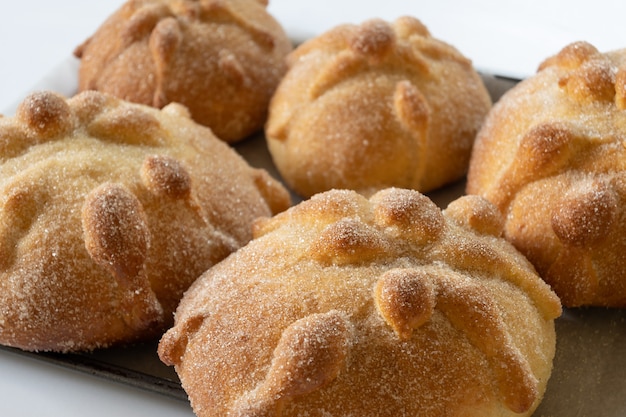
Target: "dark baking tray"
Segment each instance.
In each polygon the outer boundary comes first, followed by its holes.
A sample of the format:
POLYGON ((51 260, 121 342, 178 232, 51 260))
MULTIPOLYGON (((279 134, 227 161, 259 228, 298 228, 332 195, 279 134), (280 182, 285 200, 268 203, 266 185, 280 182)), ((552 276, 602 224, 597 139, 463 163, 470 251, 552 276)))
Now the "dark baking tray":
POLYGON ((165 365, 159 360, 156 351, 158 340, 124 347, 116 347, 98 350, 88 353, 74 353, 68 354, 49 352, 26 352, 15 348, 0 346, 2 350, 16 354, 23 355, 94 376, 102 378, 160 394, 183 401, 187 401, 187 396, 181 385, 180 381, 173 368, 165 365))

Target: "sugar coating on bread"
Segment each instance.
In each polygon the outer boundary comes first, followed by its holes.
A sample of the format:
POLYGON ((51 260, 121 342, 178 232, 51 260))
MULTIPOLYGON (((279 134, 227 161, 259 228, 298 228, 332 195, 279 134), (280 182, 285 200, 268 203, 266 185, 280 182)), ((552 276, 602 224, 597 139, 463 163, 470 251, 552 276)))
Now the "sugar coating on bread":
POLYGON ((454 201, 443 213, 431 200, 416 191, 392 188, 379 191, 368 199, 352 191, 330 191, 317 195, 278 215, 257 221, 254 240, 208 271, 187 292, 175 314, 175 325, 162 337, 158 351, 163 362, 175 366, 197 416, 341 416, 364 415, 391 416, 499 416, 530 415, 540 401, 550 374, 555 347, 554 319, 562 313, 559 300, 524 257, 501 237, 503 221, 497 209, 480 197, 470 196, 454 201))
POLYGON ((284 59, 291 50, 291 44, 280 24, 266 12, 267 2, 258 0, 129 0, 105 21, 74 53, 80 58, 79 86, 81 90, 93 89, 109 93, 124 99, 161 108, 171 102, 179 102, 188 107, 194 120, 210 127, 219 138, 229 142, 237 141, 261 129, 265 121, 269 100, 286 69, 284 59))
POLYGON ((516 86, 497 103, 477 138, 468 175, 467 193, 480 194, 497 205, 506 218, 505 237, 529 258, 541 275, 553 288, 567 306, 595 305, 621 307, 626 306, 626 264, 622 255, 625 249, 626 153, 624 138, 626 131, 626 69, 626 54, 624 50, 602 53, 589 43, 577 41, 542 63, 537 74, 516 86))
POLYGON ((173 321, 172 314, 185 290, 205 270, 251 239, 253 220, 286 209, 290 204, 288 192, 264 171, 254 169, 209 130, 193 122, 183 106, 172 104, 161 110, 130 103, 96 92, 85 92, 70 99, 48 92, 40 92, 29 96, 20 104, 15 117, 0 118, 0 300, 0 343, 29 350, 77 351, 157 336, 173 321))
POLYGON ((417 19, 405 16, 391 23, 378 19, 369 20, 359 25, 341 25, 299 46, 288 58, 289 69, 272 98, 266 132, 271 155, 285 181, 297 192, 305 197, 334 188, 346 188, 368 193, 391 186, 414 189, 425 192, 460 178, 465 174, 474 137, 491 105, 489 94, 469 60, 453 47, 431 36, 427 28, 417 19))

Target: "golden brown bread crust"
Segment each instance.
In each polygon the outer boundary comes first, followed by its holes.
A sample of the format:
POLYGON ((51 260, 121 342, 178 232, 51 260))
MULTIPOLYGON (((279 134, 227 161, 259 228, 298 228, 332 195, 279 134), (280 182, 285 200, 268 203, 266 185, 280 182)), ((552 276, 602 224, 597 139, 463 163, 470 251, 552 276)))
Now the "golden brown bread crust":
POLYGON ((467 192, 482 195, 497 205, 506 218, 505 236, 534 264, 540 274, 553 288, 566 306, 592 305, 626 307, 626 258, 622 255, 626 250, 626 141, 626 50, 602 53, 588 43, 578 42, 570 45, 543 63, 537 73, 508 92, 494 107, 477 138, 468 175, 467 192))
POLYGON ((403 17, 390 24, 376 19, 359 25, 342 25, 301 45, 289 57, 289 69, 272 98, 266 132, 269 147, 274 161, 286 182, 299 194, 306 197, 334 188, 345 188, 368 192, 391 186, 410 188, 425 192, 462 177, 466 172, 473 140, 491 105, 489 94, 469 60, 452 47, 432 37, 422 23, 412 17, 403 17))
POLYGON ((285 58, 292 48, 284 30, 266 11, 267 2, 256 0, 130 0, 109 17, 91 38, 77 48, 75 54, 81 58, 79 77, 79 90, 93 89, 109 93, 124 99, 161 108, 171 102, 178 102, 188 107, 194 120, 211 128, 218 137, 228 142, 237 141, 262 128, 266 118, 269 100, 286 69, 285 58))
POLYGON ((529 416, 541 400, 550 374, 555 347, 554 319, 562 312, 558 298, 536 274, 529 262, 501 237, 503 222, 497 209, 477 195, 456 200, 443 212, 423 195, 411 190, 385 189, 367 199, 352 191, 331 191, 317 195, 279 215, 256 223, 254 240, 204 274, 186 293, 175 315, 175 326, 162 337, 158 350, 162 361, 175 366, 197 416, 270 416, 279 417, 366 416, 529 416))
POLYGON ((0 311, 0 343, 28 350, 72 351, 90 349, 157 335, 171 325, 173 312, 187 287, 208 268, 251 239, 253 219, 286 209, 290 204, 288 192, 264 171, 253 169, 226 144, 214 137, 210 130, 193 122, 182 105, 171 104, 161 111, 147 106, 131 104, 97 92, 86 92, 67 100, 53 93, 43 92, 26 97, 14 118, 0 118, 0 311))

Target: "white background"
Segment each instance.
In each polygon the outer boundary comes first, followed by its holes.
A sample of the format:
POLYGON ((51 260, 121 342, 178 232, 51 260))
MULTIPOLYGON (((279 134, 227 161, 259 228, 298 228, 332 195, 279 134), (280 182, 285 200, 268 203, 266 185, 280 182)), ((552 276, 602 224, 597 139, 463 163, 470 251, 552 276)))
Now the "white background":
MULTIPOLYGON (((573 40, 588 40, 602 51, 626 46, 623 26, 626 9, 626 2, 604 0, 586 1, 552 1, 548 0, 498 1, 432 0, 428 1, 394 0, 373 1, 321 0, 311 1, 271 0, 270 10, 294 39, 301 40, 320 33, 337 24, 345 22, 357 23, 372 17, 391 19, 407 14, 420 18, 434 36, 452 44, 473 61, 478 70, 521 79, 533 73, 541 61, 573 40)), ((108 15, 123 3, 118 0, 79 1, 75 0, 31 0, 4 2, 0 27, 0 112, 22 99, 33 87, 70 58, 75 47, 90 35, 108 15)), ((188 404, 47 364, 39 361, 0 351, 0 416, 26 416, 66 417, 77 416, 193 416, 188 404)))

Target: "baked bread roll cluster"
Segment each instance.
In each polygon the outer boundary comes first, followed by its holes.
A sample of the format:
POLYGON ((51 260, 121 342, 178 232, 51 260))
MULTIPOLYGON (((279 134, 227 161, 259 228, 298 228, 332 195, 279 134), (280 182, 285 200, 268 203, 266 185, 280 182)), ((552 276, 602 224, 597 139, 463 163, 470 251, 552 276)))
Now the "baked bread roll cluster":
POLYGON ((505 235, 535 266, 539 273, 553 288, 566 306, 596 305, 601 306, 626 307, 626 221, 626 148, 624 140, 626 133, 626 49, 602 54, 590 43, 580 42, 567 46, 540 66, 538 73, 510 90, 494 107, 477 138, 468 175, 467 192, 484 196, 498 207, 506 219, 505 235))
POLYGON ((43 92, 31 95, 22 102, 15 117, 0 119, 0 343, 33 351, 79 351, 151 337, 158 337, 173 323, 172 314, 185 290, 204 271, 252 239, 251 224, 258 216, 270 216, 290 206, 288 191, 264 171, 252 168, 226 144, 216 138, 209 129, 196 124, 182 106, 172 103, 161 111, 151 107, 130 103, 96 92, 86 92, 67 100, 53 93, 43 92))
POLYGON ((443 211, 422 194, 464 177, 474 141, 492 105, 490 96, 470 61, 452 46, 434 38, 419 20, 406 16, 389 23, 376 18, 359 25, 340 25, 295 49, 262 0, 129 0, 78 48, 80 94, 70 99, 48 92, 31 95, 20 105, 16 117, 0 119, 0 343, 27 350, 82 351, 161 336, 158 352, 163 363, 174 365, 197 416, 282 417, 366 416, 479 417, 531 416, 541 400, 551 373, 555 347, 554 321, 561 313, 561 302, 550 286, 569 304, 625 305, 624 274, 621 204, 626 192, 621 168, 626 84, 624 53, 601 54, 589 44, 574 44, 544 63, 539 73, 502 99, 481 130, 473 154, 467 188, 469 194, 454 201, 443 211), (252 168, 228 146, 265 126, 268 150, 285 183, 307 200, 292 208, 288 190, 262 170, 252 168))
POLYGON ((352 191, 333 190, 315 196, 270 219, 260 219, 255 226, 255 239, 203 275, 186 293, 177 310, 175 324, 162 338, 158 349, 163 362, 174 365, 198 417, 219 416, 426 416, 529 416, 540 401, 550 374, 555 347, 554 319, 562 313, 559 299, 537 275, 529 262, 501 237, 503 220, 495 207, 476 195, 454 200, 443 213, 431 200, 416 191, 390 188, 378 192, 368 199, 352 191))
POLYGON ((416 189, 424 193, 465 176, 474 138, 491 105, 489 94, 470 61, 453 47, 432 37, 426 27, 414 17, 401 17, 391 24, 377 19, 358 25, 341 25, 301 45, 289 57, 289 69, 272 99, 266 133, 269 148, 274 162, 287 184, 304 198, 334 188, 354 189, 367 194, 389 186, 416 189))
POLYGON ((286 69, 284 58, 292 49, 291 43, 279 23, 266 12, 267 0, 130 0, 109 17, 87 41, 76 49, 75 54, 81 58, 79 81, 80 90, 93 89, 112 94, 124 99, 161 108, 171 102, 178 102, 188 107, 194 120, 210 127, 219 138, 229 142, 237 141, 261 129, 266 119, 269 100, 286 69))

